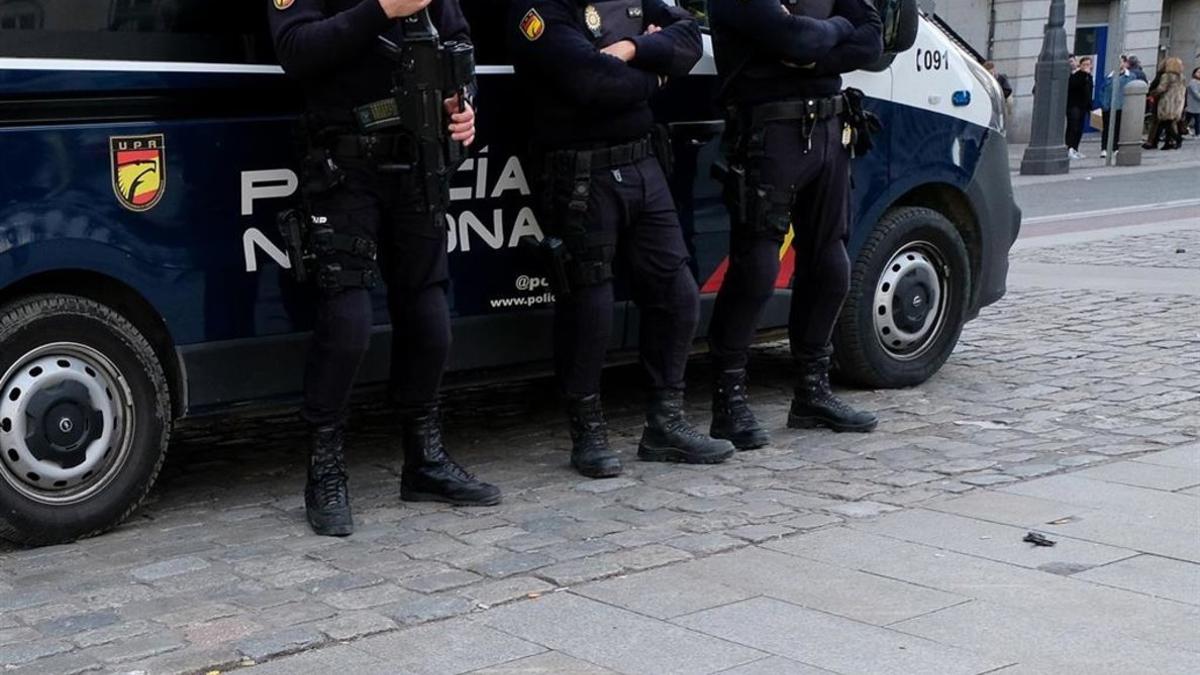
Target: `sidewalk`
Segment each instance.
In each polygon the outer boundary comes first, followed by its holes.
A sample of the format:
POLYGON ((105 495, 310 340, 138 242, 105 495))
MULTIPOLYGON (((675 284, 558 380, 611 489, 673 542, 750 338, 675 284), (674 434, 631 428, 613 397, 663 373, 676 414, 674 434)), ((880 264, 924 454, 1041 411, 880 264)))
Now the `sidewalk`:
MULTIPOLYGON (((1182 146, 1179 150, 1166 151, 1158 150, 1143 150, 1142 165, 1135 167, 1105 166, 1106 160, 1100 157, 1100 136, 1096 132, 1085 135, 1080 151, 1086 159, 1070 161, 1070 174, 1055 176, 1021 176, 1019 172, 1022 158, 1027 148, 1027 144, 1010 144, 1009 149, 1010 165, 1015 186, 1068 179, 1072 176, 1087 175, 1128 175, 1170 168, 1200 167, 1200 138, 1193 136, 1185 137, 1182 146)), ((1197 186, 1197 196, 1200 196, 1200 186, 1197 186)))
POLYGON ((1200 528, 1200 442, 1138 458, 964 496, 938 499, 912 510, 786 538, 692 562, 568 588, 483 613, 280 660, 245 671, 249 675, 289 675, 340 670, 356 673, 647 673, 812 674, 823 673, 1089 673, 1200 673, 1200 528), (1058 542, 1052 547, 1038 547, 1021 541, 1033 529, 1058 542))

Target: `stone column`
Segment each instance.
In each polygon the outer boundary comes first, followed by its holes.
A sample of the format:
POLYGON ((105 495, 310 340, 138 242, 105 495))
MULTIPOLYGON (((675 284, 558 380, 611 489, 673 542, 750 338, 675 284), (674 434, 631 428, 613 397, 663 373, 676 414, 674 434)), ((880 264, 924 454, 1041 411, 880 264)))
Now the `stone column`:
POLYGON ((1064 143, 1067 88, 1069 75, 1067 39, 1065 28, 1065 0, 1051 0, 1048 20, 1045 26, 1042 47, 1035 68, 1036 95, 1033 102, 1033 111, 1030 141, 1023 158, 1020 169, 1021 175, 1048 175, 1063 174, 1069 172, 1069 161, 1064 143))
MULTIPOLYGON (((1028 140, 1032 124, 1033 112, 1033 93, 1037 60, 1043 39, 1048 4, 1047 0, 995 0, 995 13, 994 40, 991 57, 996 63, 998 72, 1006 74, 1014 90, 1014 115, 1009 121, 1009 139, 1019 143, 1028 140)), ((1064 26, 1068 37, 1068 53, 1072 46, 1079 0, 1064 0, 1065 18, 1064 26)))
POLYGON ((1142 163, 1144 120, 1146 108, 1146 96, 1149 88, 1146 83, 1134 80, 1127 85, 1124 92, 1122 119, 1119 148, 1115 161, 1117 166, 1137 166, 1142 163))

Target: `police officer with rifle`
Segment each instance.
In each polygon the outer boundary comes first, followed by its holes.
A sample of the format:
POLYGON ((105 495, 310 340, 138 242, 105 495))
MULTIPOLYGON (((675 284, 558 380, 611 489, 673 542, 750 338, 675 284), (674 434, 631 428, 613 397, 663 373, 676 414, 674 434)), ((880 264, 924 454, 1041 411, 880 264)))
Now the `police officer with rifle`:
POLYGON ((407 501, 437 501, 463 505, 491 505, 500 502, 500 489, 474 478, 447 455, 443 446, 436 399, 449 351, 447 228, 448 182, 475 136, 474 112, 469 102, 474 66, 468 26, 456 0, 269 0, 270 25, 278 58, 287 73, 301 81, 307 103, 302 178, 303 210, 281 214, 280 222, 297 276, 316 287, 316 324, 305 371, 303 416, 312 434, 305 502, 309 522, 317 535, 346 536, 354 530, 343 450, 343 431, 349 393, 370 339, 373 321, 371 290, 383 280, 392 327, 390 401, 399 409, 404 457, 400 497, 407 501))
POLYGON ((667 155, 651 138, 653 120, 648 101, 670 78, 687 74, 701 56, 701 38, 696 21, 686 11, 667 6, 660 0, 517 0, 512 4, 508 31, 515 67, 529 103, 535 161, 540 163, 539 222, 549 236, 545 241, 555 293, 555 369, 568 401, 573 466, 584 476, 599 478, 619 475, 623 465, 610 447, 600 399, 601 371, 612 328, 614 265, 621 265, 641 312, 639 347, 651 394, 638 455, 642 460, 711 463, 723 462, 735 452, 732 444, 704 436, 686 421, 683 410, 686 363, 698 320, 699 296, 676 211, 661 162, 667 155))
POLYGON ((796 260, 789 323, 790 348, 801 373, 787 423, 792 429, 825 426, 838 431, 871 431, 877 423, 874 415, 854 410, 830 391, 831 335, 849 289, 850 265, 846 249, 849 215, 850 159, 869 150, 871 132, 879 130, 875 117, 862 108, 862 93, 853 89, 843 92, 841 75, 873 64, 882 54, 882 23, 872 0, 713 0, 711 0, 709 0, 716 62, 721 85, 721 102, 727 106, 725 191, 732 221, 730 266, 717 299, 709 339, 717 379, 714 390, 712 434, 747 450, 765 445, 770 439, 748 406, 746 368, 749 345, 779 273, 781 248, 791 227, 796 260))

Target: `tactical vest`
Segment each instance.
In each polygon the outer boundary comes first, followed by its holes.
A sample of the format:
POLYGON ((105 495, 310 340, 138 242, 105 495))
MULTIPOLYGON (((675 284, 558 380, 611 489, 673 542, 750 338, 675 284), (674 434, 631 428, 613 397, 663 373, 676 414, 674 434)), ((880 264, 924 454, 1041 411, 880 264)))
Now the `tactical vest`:
POLYGON ((641 35, 644 31, 644 21, 642 0, 604 0, 592 3, 585 3, 581 10, 585 28, 593 45, 601 49, 623 40, 641 35))

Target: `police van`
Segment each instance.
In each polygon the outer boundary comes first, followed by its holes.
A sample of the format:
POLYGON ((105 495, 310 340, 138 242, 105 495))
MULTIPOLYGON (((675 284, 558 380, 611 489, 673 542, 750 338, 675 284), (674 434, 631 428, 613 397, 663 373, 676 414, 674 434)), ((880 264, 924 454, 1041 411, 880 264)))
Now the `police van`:
MULTIPOLYGON (((312 312, 308 290, 293 283, 274 217, 297 200, 294 130, 302 107, 298 89, 274 63, 262 0, 0 0, 0 536, 26 545, 67 541, 111 528, 144 499, 163 462, 173 421, 297 395, 312 312)), ((876 68, 848 76, 884 124, 874 152, 853 162, 852 291, 837 330, 837 359, 843 379, 870 387, 915 386, 935 374, 954 348, 964 323, 1004 294, 1008 255, 1021 219, 1012 197, 1000 91, 975 58, 909 0, 877 0, 884 12, 888 56, 876 68)), ((517 122, 522 114, 504 44, 505 0, 461 0, 477 45, 479 129, 477 149, 453 180, 449 232, 455 341, 451 366, 458 382, 543 371, 550 355, 551 294, 539 263, 517 245, 526 236, 540 237, 517 122)), ((706 56, 691 76, 672 82, 656 101, 656 114, 671 133, 674 156, 673 188, 707 310, 727 268, 728 218, 712 170, 722 134, 710 40, 705 36, 706 56)), ((359 380, 375 385, 387 376, 387 310, 380 297, 377 330, 359 380)), ((797 262, 785 246, 778 293, 761 324, 764 337, 786 325, 789 280, 797 262)), ((616 356, 636 348, 638 315, 631 302, 619 303, 611 347, 616 356)), ((706 0, 680 0, 704 25, 706 0)))

